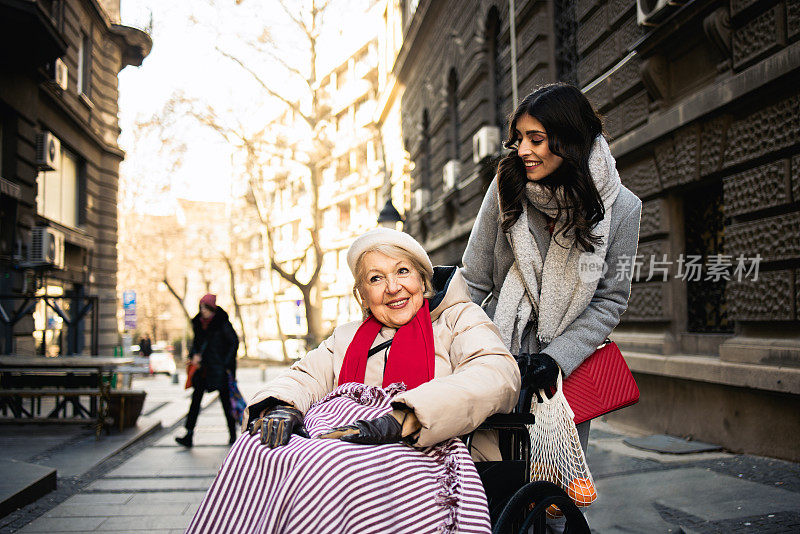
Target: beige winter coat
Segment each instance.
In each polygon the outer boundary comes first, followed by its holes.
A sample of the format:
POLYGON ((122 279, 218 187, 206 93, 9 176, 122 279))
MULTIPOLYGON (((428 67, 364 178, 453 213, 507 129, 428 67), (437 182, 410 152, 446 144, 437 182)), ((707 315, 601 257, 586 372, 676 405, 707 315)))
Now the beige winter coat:
MULTIPOLYGON (((433 297, 431 315, 434 336, 435 364, 435 379, 398 395, 393 400, 413 409, 422 426, 416 446, 424 447, 471 432, 493 413, 509 413, 517 402, 520 386, 520 376, 517 364, 505 347, 495 326, 482 309, 471 301, 467 286, 460 272, 454 268, 437 268, 437 279, 445 278, 439 296, 441 302, 436 306, 437 297, 433 297)), ((310 405, 335 389, 346 351, 361 323, 357 321, 338 326, 332 335, 252 398, 251 405, 269 397, 288 403, 305 413, 310 405)), ((473 457, 477 460, 500 460, 495 433, 476 432, 473 442, 473 457)), ((368 358, 365 379, 366 385, 381 386, 383 377, 386 351, 380 351, 368 358)), ((374 341, 373 347, 394 337, 395 329, 384 326, 374 341)))

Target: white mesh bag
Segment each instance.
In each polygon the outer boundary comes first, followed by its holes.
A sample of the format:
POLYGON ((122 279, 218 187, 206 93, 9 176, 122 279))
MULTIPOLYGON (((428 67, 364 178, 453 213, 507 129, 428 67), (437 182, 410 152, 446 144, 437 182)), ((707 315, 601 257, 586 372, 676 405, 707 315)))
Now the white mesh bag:
POLYGON ((531 410, 535 417, 535 424, 528 426, 531 442, 531 481, 544 480, 554 483, 564 489, 577 506, 584 507, 592 503, 597 497, 593 479, 587 464, 573 419, 574 415, 562 391, 562 378, 559 372, 556 393, 549 400, 542 390, 539 394, 544 402, 537 402, 533 399, 531 410))

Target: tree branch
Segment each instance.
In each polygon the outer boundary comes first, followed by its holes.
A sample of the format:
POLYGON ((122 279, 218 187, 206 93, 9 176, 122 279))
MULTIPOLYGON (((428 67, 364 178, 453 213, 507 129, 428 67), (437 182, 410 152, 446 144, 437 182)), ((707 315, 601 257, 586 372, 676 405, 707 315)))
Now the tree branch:
POLYGON ((185 307, 184 300, 185 296, 181 297, 172 286, 165 275, 162 280, 162 281, 166 286, 168 290, 175 298, 179 303, 182 310, 188 322, 191 322, 191 317, 185 307))
MULTIPOLYGON (((278 0, 278 2, 281 7, 286 15, 291 19, 306 36, 312 43, 315 39, 315 37, 303 19, 292 12, 291 12, 288 6, 286 5, 285 0, 278 0)), ((312 16, 313 19, 313 13, 312 16)))
POLYGON ((315 126, 315 121, 303 112, 298 103, 291 101, 268 86, 258 74, 236 57, 222 50, 218 47, 215 47, 220 54, 238 64, 255 79, 258 84, 269 94, 282 102, 288 106, 312 128, 315 126))

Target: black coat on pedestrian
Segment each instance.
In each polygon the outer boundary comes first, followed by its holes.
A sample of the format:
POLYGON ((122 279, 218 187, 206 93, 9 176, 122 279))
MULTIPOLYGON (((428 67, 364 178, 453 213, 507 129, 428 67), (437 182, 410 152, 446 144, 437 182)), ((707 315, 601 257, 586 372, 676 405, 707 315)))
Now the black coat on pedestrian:
POLYGON ((208 392, 223 389, 227 384, 227 370, 235 376, 236 368, 236 356, 239 342, 238 337, 231 324, 228 315, 221 307, 217 307, 215 314, 205 330, 201 323, 201 317, 199 313, 192 319, 194 338, 190 354, 201 354, 201 368, 193 377, 193 387, 204 387, 208 392))
POLYGON ((139 352, 143 357, 148 357, 153 353, 151 340, 148 338, 142 338, 139 342, 139 352))

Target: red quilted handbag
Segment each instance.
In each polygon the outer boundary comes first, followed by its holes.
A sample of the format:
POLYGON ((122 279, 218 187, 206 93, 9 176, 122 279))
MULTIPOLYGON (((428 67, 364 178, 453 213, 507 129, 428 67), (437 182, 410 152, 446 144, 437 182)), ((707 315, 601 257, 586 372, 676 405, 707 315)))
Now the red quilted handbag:
POLYGON ((577 424, 613 411, 636 403, 639 398, 639 389, 616 343, 608 341, 601 346, 563 381, 563 392, 575 416, 573 421, 577 424))

